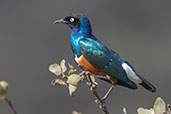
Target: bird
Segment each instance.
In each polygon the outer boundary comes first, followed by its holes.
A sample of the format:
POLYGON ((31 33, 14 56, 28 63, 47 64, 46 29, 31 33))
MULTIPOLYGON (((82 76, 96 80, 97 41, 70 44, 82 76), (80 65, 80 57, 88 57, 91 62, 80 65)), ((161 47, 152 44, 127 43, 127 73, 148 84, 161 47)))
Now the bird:
POLYGON ((138 84, 142 86, 146 89, 151 92, 155 92, 156 88, 147 80, 141 75, 134 70, 134 69, 129 62, 114 51, 113 50, 109 48, 93 35, 91 25, 89 20, 88 17, 81 13, 70 13, 63 18, 61 19, 57 19, 54 23, 54 24, 61 23, 68 25, 71 30, 71 45, 74 58, 77 64, 82 66, 82 69, 88 71, 92 74, 96 75, 99 78, 108 82, 112 84, 113 85, 118 85, 126 87, 132 89, 137 89, 138 87, 137 86, 138 84))

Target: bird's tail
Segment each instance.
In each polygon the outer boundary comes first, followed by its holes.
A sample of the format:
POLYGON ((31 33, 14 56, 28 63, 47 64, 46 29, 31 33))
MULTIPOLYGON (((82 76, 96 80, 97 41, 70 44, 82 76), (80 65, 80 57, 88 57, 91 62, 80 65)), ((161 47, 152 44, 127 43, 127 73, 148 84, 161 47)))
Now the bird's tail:
POLYGON ((141 76, 142 75, 137 74, 138 76, 142 81, 143 82, 139 84, 151 92, 155 92, 156 90, 156 89, 151 83, 141 76))

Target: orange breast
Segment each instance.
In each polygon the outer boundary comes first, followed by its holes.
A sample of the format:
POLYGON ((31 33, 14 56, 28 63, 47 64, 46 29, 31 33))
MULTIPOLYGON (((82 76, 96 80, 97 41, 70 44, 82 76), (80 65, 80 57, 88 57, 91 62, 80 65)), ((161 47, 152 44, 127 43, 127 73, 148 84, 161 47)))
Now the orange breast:
POLYGON ((109 76, 109 75, 94 67, 91 63, 87 61, 83 55, 77 60, 77 64, 82 65, 83 69, 89 71, 91 73, 96 75, 108 77, 109 81, 112 83, 116 83, 117 81, 118 80, 114 78, 109 76))
POLYGON ((82 55, 77 62, 80 66, 81 64, 84 69, 85 70, 86 70, 92 73, 92 74, 104 76, 107 75, 105 73, 96 68, 89 62, 85 59, 83 55, 82 55))

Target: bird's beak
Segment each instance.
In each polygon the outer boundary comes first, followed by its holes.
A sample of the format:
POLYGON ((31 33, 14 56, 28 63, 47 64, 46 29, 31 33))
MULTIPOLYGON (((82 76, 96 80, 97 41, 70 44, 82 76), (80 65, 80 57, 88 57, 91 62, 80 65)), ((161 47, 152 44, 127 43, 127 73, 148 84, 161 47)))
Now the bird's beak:
POLYGON ((68 22, 63 19, 59 19, 53 22, 54 24, 61 23, 66 23, 68 22))

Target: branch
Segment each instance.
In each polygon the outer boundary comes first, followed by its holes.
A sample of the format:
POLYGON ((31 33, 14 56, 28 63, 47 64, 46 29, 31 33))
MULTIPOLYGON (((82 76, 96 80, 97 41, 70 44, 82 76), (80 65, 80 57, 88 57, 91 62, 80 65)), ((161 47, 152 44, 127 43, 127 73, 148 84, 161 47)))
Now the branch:
POLYGON ((8 104, 9 105, 13 112, 13 114, 17 114, 17 113, 10 99, 9 99, 6 95, 5 100, 8 104))
POLYGON ((8 98, 7 93, 8 87, 8 83, 5 81, 0 81, 0 100, 2 100, 6 101, 12 110, 13 112, 13 114, 17 114, 16 110, 15 110, 13 105, 12 104, 11 100, 8 98))
MULTIPOLYGON (((101 109, 102 110, 104 114, 109 114, 109 113, 106 106, 105 101, 105 100, 108 96, 110 92, 107 92, 106 96, 105 94, 105 99, 101 99, 98 94, 96 88, 97 88, 97 84, 95 84, 92 80, 92 76, 91 78, 90 73, 87 73, 86 76, 87 80, 89 84, 88 84, 90 87, 90 91, 92 92, 96 99, 96 103, 99 105, 99 109, 101 109)), ((111 92, 111 89, 110 90, 111 92)))

